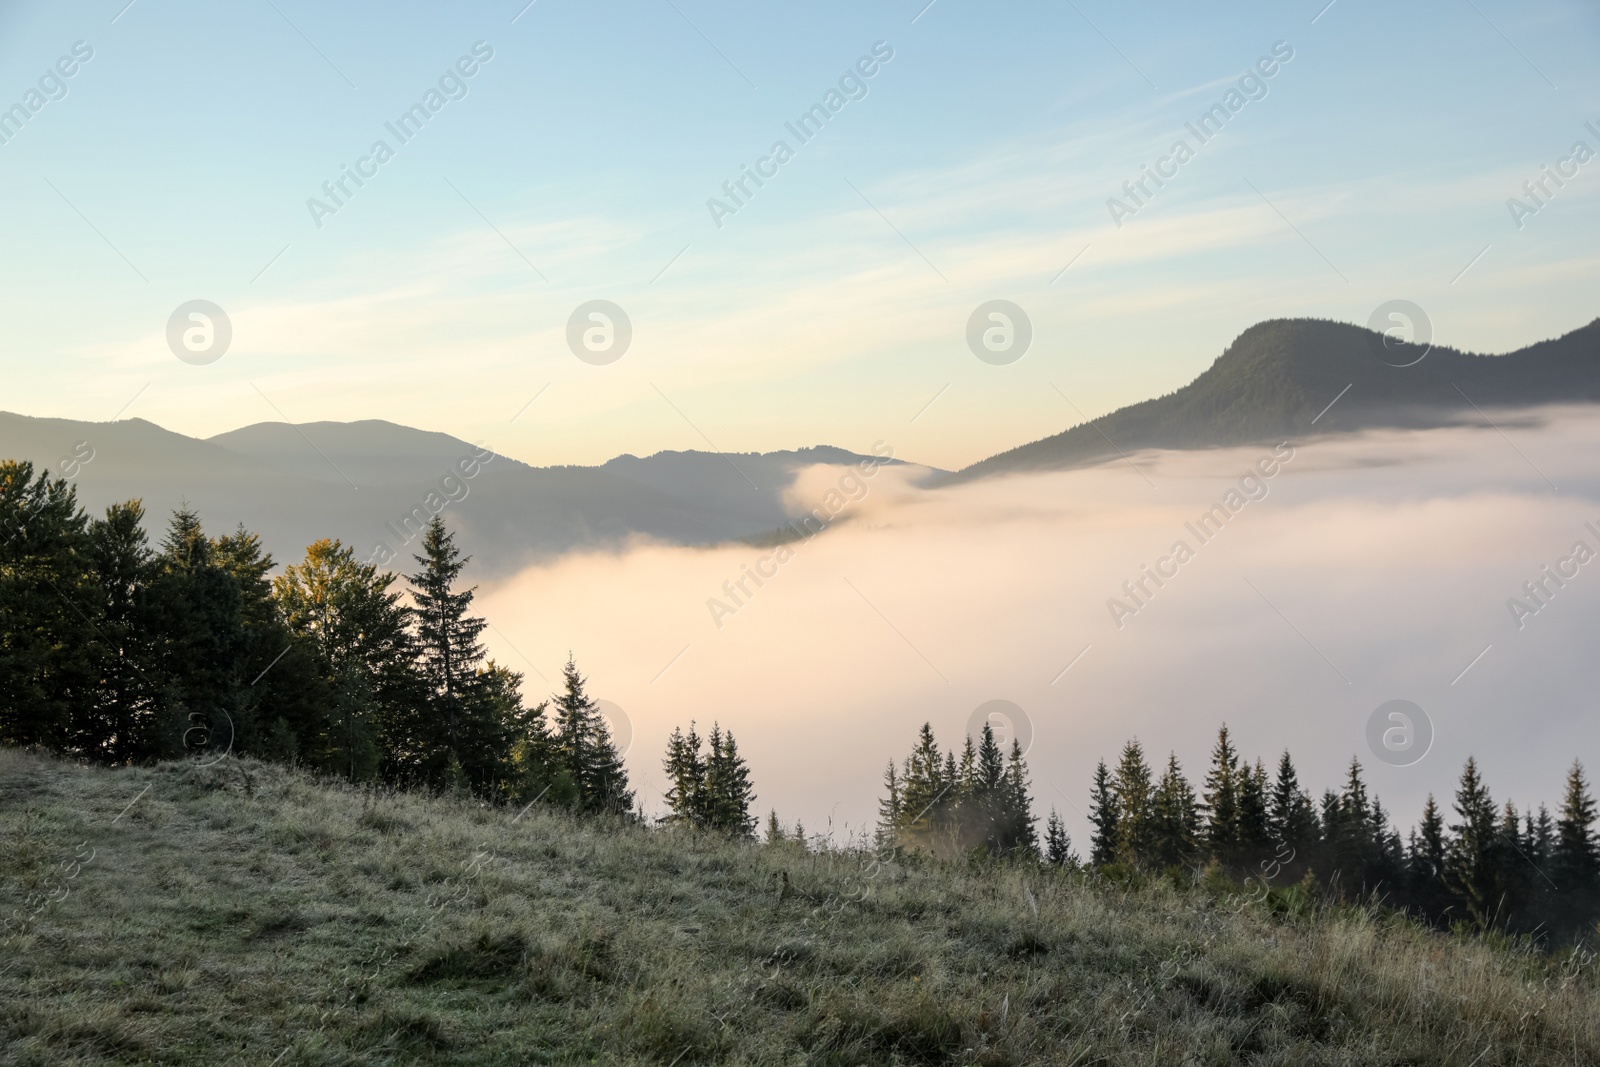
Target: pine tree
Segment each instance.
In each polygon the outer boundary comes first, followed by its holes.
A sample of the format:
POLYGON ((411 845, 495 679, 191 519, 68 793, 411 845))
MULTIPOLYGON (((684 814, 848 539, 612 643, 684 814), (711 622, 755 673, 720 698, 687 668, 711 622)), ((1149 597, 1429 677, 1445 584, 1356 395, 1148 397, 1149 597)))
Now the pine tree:
POLYGON ((1452 824, 1446 869, 1447 883, 1460 898, 1471 919, 1479 928, 1488 929, 1499 915, 1503 890, 1502 855, 1503 846, 1499 840, 1495 806, 1472 758, 1468 757, 1456 792, 1455 809, 1459 821, 1452 824))
POLYGON ((1227 867, 1239 864, 1239 816, 1238 793, 1240 770, 1237 751, 1232 744, 1226 724, 1219 729, 1217 742, 1213 749, 1210 768, 1205 779, 1203 798, 1206 817, 1205 838, 1213 859, 1227 867))
POLYGON ((1048 818, 1045 837, 1045 860, 1051 866, 1056 867, 1075 868, 1079 861, 1072 851, 1070 838, 1056 809, 1052 807, 1048 818))
POLYGON ((1269 799, 1269 823, 1273 840, 1279 846, 1291 850, 1292 858, 1282 862, 1310 864, 1319 842, 1320 830, 1316 813, 1309 795, 1302 790, 1289 752, 1285 750, 1280 758, 1277 775, 1269 799))
POLYGON ((1038 841, 1035 826, 1037 819, 1032 813, 1027 770, 1019 740, 1014 737, 1003 778, 998 790, 998 817, 989 841, 991 854, 1001 855, 1015 853, 1032 857, 1038 853, 1038 841))
POLYGON ((0 461, 0 636, 0 744, 41 745, 61 752, 73 737, 73 720, 90 703, 94 682, 91 657, 84 654, 98 638, 93 623, 96 595, 92 578, 87 520, 69 483, 42 470, 36 478, 29 462, 0 461))
POLYGON ((1558 887, 1563 921, 1569 925, 1588 925, 1592 930, 1596 911, 1600 906, 1600 841, 1596 834, 1597 807, 1580 762, 1574 761, 1566 780, 1563 799, 1556 822, 1551 861, 1553 880, 1558 887))
POLYGON ((786 840, 786 835, 778 819, 775 809, 770 809, 766 829, 766 844, 773 844, 781 843, 786 840))
POLYGON ((138 501, 110 506, 102 519, 94 520, 89 529, 90 549, 99 602, 95 613, 99 640, 89 652, 97 680, 90 708, 79 727, 75 747, 89 758, 119 765, 159 756, 158 718, 161 698, 153 641, 157 622, 150 601, 150 587, 155 575, 154 555, 142 526, 145 512, 138 501))
POLYGON ((731 731, 723 732, 715 721, 710 738, 710 753, 705 765, 704 792, 707 798, 706 822, 709 827, 742 838, 753 837, 756 823, 749 811, 755 797, 746 764, 738 753, 736 741, 731 731))
POLYGON ((1236 783, 1235 797, 1237 805, 1237 845, 1241 863, 1253 870, 1261 860, 1273 854, 1273 840, 1269 807, 1267 775, 1263 764, 1258 760, 1253 768, 1248 765, 1241 765, 1236 783))
POLYGON ((706 823, 709 806, 706 794, 706 763, 701 754, 702 741, 697 732, 693 721, 686 736, 677 726, 669 737, 667 751, 663 764, 668 783, 665 799, 669 809, 664 821, 699 827, 706 823))
POLYGON ((1089 818, 1092 827, 1090 863, 1096 866, 1102 866, 1115 862, 1120 832, 1120 812, 1110 772, 1102 759, 1097 765, 1091 790, 1089 818))
POLYGON ((1446 869, 1448 858, 1444 819, 1432 793, 1427 798, 1419 826, 1413 833, 1408 855, 1408 886, 1426 915, 1435 920, 1441 917, 1453 901, 1446 880, 1446 869))
MULTIPOLYGON (((903 805, 901 783, 894 763, 891 759, 887 764, 884 779, 886 794, 879 802, 879 817, 876 836, 879 846, 892 846, 903 815, 903 805)), ((769 827, 769 841, 772 834, 769 827)))
POLYGON ((412 742, 419 751, 422 772, 428 780, 438 784, 449 761, 480 763, 482 755, 464 752, 474 678, 486 655, 478 639, 488 623, 468 613, 476 592, 471 588, 455 592, 456 581, 470 558, 461 555, 441 517, 435 515, 423 532, 421 554, 413 557, 422 569, 408 579, 412 588, 419 667, 429 689, 429 708, 426 720, 415 724, 418 735, 412 742))
POLYGON ((935 809, 945 804, 948 785, 943 778, 943 767, 938 747, 930 723, 924 723, 919 732, 916 745, 905 763, 902 781, 902 802, 903 820, 898 828, 902 833, 925 838, 942 820, 942 812, 935 809))
POLYGON ((551 699, 554 719, 553 758, 557 769, 566 775, 574 791, 572 805, 581 812, 608 811, 626 813, 632 809, 634 798, 622 760, 613 743, 607 723, 585 691, 585 681, 570 657, 563 669, 564 691, 551 699))
POLYGON ((1168 764, 1152 795, 1150 815, 1151 865, 1159 869, 1185 866, 1194 860, 1198 854, 1200 825, 1197 800, 1193 788, 1183 774, 1175 754, 1169 754, 1168 764))
POLYGON ((1112 785, 1118 813, 1117 861, 1134 866, 1144 866, 1152 861, 1153 837, 1151 832, 1152 794, 1151 773, 1138 740, 1126 742, 1112 785))

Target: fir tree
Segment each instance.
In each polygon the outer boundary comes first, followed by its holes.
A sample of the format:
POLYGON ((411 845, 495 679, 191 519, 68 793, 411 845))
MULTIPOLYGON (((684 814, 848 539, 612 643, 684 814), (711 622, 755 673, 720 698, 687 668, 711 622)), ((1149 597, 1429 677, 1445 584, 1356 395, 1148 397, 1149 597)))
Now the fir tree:
POLYGON ((1151 822, 1152 806, 1152 790, 1151 773, 1138 740, 1134 739, 1126 743, 1114 778, 1113 787, 1118 814, 1118 835, 1116 845, 1117 862, 1142 867, 1152 861, 1153 839, 1151 822))
POLYGON ((1597 808, 1580 762, 1574 761, 1566 780, 1563 798, 1555 824, 1554 839, 1551 848, 1551 864, 1565 921, 1570 924, 1593 924, 1596 908, 1600 906, 1600 842, 1596 835, 1597 808))
POLYGON ((1237 751, 1232 744, 1226 724, 1220 727, 1216 744, 1213 749, 1210 768, 1205 779, 1203 798, 1206 817, 1205 838, 1213 857, 1222 864, 1232 866, 1239 863, 1239 813, 1238 794, 1240 769, 1237 751))
POLYGON ((1167 766, 1152 795, 1150 817, 1151 864, 1160 869, 1187 865, 1195 859, 1199 851, 1199 837, 1200 825, 1197 800, 1192 787, 1183 774, 1175 754, 1170 754, 1167 766))
POLYGON ((706 763, 701 754, 702 741, 692 721, 687 736, 676 726, 668 740, 667 752, 663 764, 668 784, 665 798, 669 812, 664 821, 700 827, 706 822, 708 810, 706 791, 706 763))
POLYGON ((709 827, 737 837, 753 838, 756 822, 749 812, 755 797, 746 764, 738 753, 736 741, 731 731, 723 732, 715 721, 710 738, 710 753, 705 765, 706 822, 709 827))
POLYGON ((1503 890, 1502 855, 1503 844, 1499 841, 1495 806, 1472 757, 1468 757, 1456 792, 1455 807, 1458 821, 1452 825, 1446 869, 1447 882, 1462 901, 1472 921, 1480 928, 1486 929, 1492 925, 1499 914, 1503 890))
POLYGON ((1020 743, 1014 737, 1003 778, 998 790, 998 817, 988 845, 993 854, 1017 853, 1027 856, 1038 855, 1038 840, 1035 828, 1036 818, 1032 813, 1027 770, 1020 743))
POLYGON ((1120 811, 1110 772, 1102 759, 1097 765, 1091 789, 1089 820, 1092 825, 1090 863, 1096 866, 1102 866, 1115 862, 1120 831, 1120 811))
POLYGON ((1045 860, 1050 866, 1072 868, 1077 866, 1078 860, 1072 851, 1070 838, 1056 809, 1052 806, 1047 822, 1045 838, 1045 860))
POLYGON ((634 798, 621 757, 616 750, 606 721, 585 691, 585 681, 570 657, 563 669, 564 691, 551 699, 554 724, 552 743, 554 765, 573 784, 573 807, 582 812, 609 811, 623 813, 631 810, 634 798))
POLYGON ((1280 758, 1277 775, 1269 799, 1269 823, 1274 843, 1291 850, 1294 859, 1308 865, 1319 842, 1320 830, 1315 809, 1309 795, 1302 790, 1289 752, 1285 750, 1280 758))

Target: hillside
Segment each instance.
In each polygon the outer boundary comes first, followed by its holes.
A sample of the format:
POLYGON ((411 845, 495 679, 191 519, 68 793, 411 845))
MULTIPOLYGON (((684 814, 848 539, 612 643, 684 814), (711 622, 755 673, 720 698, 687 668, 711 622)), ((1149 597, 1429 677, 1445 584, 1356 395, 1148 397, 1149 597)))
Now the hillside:
POLYGON ((450 436, 379 421, 256 424, 203 440, 168 431, 140 418, 103 424, 0 413, 0 459, 23 459, 73 478, 81 501, 92 514, 123 500, 141 498, 158 541, 171 510, 187 502, 216 533, 241 523, 258 533, 279 562, 298 561, 306 545, 323 537, 338 537, 367 559, 381 543, 407 568, 415 544, 404 541, 407 517, 427 517, 429 493, 474 544, 479 577, 502 576, 536 560, 575 549, 609 549, 637 536, 684 545, 714 544, 766 533, 789 521, 784 495, 800 469, 816 464, 850 465, 864 458, 839 448, 817 447, 758 454, 663 452, 641 458, 625 454, 598 466, 531 466, 450 436), (475 454, 488 455, 472 478, 460 478, 457 464, 475 454))
POLYGON ((1171 394, 1122 408, 1063 432, 989 457, 958 472, 952 481, 1018 471, 1073 467, 1148 448, 1186 449, 1234 445, 1377 426, 1424 427, 1451 425, 1468 418, 1483 422, 1472 405, 1485 408, 1600 401, 1600 319, 1566 335, 1499 356, 1475 355, 1435 346, 1415 365, 1398 368, 1385 361, 1381 335, 1361 327, 1319 319, 1269 320, 1248 328, 1201 376, 1171 394), (1348 385, 1349 389, 1325 415, 1317 417, 1348 385))
POLYGON ((465 801, 358 792, 248 760, 108 772, 0 750, 0 909, 8 918, 0 947, 0 1060, 8 1064, 572 1064, 1359 1064, 1520 1065, 1594 1063, 1600 1056, 1600 987, 1590 957, 1538 957, 1485 941, 1443 937, 1367 910, 1310 911, 1293 892, 1274 895, 1271 907, 1225 891, 1122 886, 1107 878, 1029 868, 967 868, 845 851, 826 853, 606 825, 535 807, 522 814, 465 801))

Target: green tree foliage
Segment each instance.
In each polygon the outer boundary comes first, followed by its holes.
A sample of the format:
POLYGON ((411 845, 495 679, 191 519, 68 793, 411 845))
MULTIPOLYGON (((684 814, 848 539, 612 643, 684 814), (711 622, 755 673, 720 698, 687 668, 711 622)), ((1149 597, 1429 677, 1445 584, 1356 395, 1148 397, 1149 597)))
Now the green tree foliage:
POLYGON ((954 855, 979 850, 993 856, 1038 856, 1037 818, 1032 814, 1027 766, 1019 743, 1013 740, 1009 755, 1003 754, 990 724, 985 722, 976 745, 967 737, 959 760, 953 752, 941 754, 930 724, 923 725, 898 774, 892 764, 885 776, 886 796, 880 803, 878 835, 880 842, 942 855, 954 855))
POLYGON ((1092 829, 1090 863, 1096 866, 1103 866, 1115 862, 1120 820, 1120 813, 1110 771, 1102 759, 1097 764, 1091 788, 1089 819, 1092 829))
MULTIPOLYGON (((754 838, 756 822, 750 811, 754 796, 747 766, 737 750, 736 742, 731 732, 724 732, 716 722, 709 737, 709 752, 702 752, 702 741, 692 722, 687 736, 676 728, 670 737, 663 765, 668 779, 667 802, 669 810, 663 821, 727 833, 737 837, 754 838)), ((776 817, 774 812, 769 819, 768 836, 772 840, 776 817)))
POLYGON ((607 724, 594 701, 586 693, 586 683, 570 656, 563 670, 564 691, 552 697, 551 710, 554 719, 551 743, 552 770, 570 784, 570 803, 577 810, 587 813, 604 811, 626 813, 632 810, 634 798, 622 760, 615 747, 607 724))

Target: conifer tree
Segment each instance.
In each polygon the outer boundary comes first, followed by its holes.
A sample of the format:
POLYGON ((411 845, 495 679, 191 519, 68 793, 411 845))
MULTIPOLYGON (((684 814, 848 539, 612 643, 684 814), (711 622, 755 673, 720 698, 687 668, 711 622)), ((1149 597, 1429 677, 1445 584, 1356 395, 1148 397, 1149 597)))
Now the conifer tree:
POLYGON ((97 640, 88 653, 98 681, 75 747, 88 758, 118 765, 154 758, 161 754, 157 731, 161 693, 157 676, 153 641, 160 624, 150 603, 150 586, 155 576, 154 555, 142 526, 145 512, 138 501, 109 506, 103 519, 94 520, 89 529, 90 550, 98 593, 97 640))
POLYGON ((1070 838, 1056 809, 1052 806, 1047 822, 1045 838, 1045 860, 1050 866, 1072 868, 1077 866, 1078 860, 1072 851, 1070 838))
POLYGON ((1146 866, 1152 859, 1153 836, 1151 832, 1152 785, 1151 774, 1139 742, 1135 738, 1126 743, 1114 778, 1113 787, 1118 814, 1118 836, 1116 846, 1116 857, 1119 862, 1135 866, 1146 866))
POLYGON ((1320 830, 1315 809, 1309 795, 1302 790, 1289 752, 1285 750, 1280 758, 1277 775, 1269 799, 1269 823, 1274 843, 1292 850, 1294 860, 1302 864, 1310 864, 1319 841, 1320 830))
POLYGON ((668 740, 667 752, 663 764, 668 784, 665 798, 669 811, 664 821, 700 827, 706 823, 709 806, 706 795, 706 763, 701 753, 702 742, 692 721, 688 734, 675 727, 668 740))
POLYGON ((766 827, 766 844, 773 844, 780 843, 786 840, 786 835, 778 819, 775 809, 770 809, 766 827))
POLYGON ((465 765, 469 760, 463 758, 474 679, 485 655, 478 638, 488 623, 468 613, 476 591, 470 588, 457 592, 454 585, 470 557, 462 557, 441 517, 436 515, 424 530, 421 543, 422 553, 413 557, 422 569, 410 577, 420 669, 430 691, 429 714, 417 725, 419 736, 414 740, 422 753, 423 770, 428 780, 438 782, 445 766, 452 758, 465 765))
POLYGON ((1490 927, 1499 913, 1504 880, 1502 874, 1502 844, 1499 840, 1495 806, 1473 758, 1468 757, 1456 793, 1455 806, 1458 822, 1452 823, 1446 870, 1448 884, 1459 897, 1473 922, 1482 930, 1490 927))
POLYGON ((709 803, 708 823, 713 828, 740 838, 753 838, 756 822, 750 813, 755 796, 746 763, 738 752, 736 740, 731 730, 723 732, 715 721, 710 738, 710 752, 706 767, 706 791, 709 803))
POLYGON ((1239 813, 1238 794, 1240 769, 1237 751, 1232 744, 1227 726, 1220 727, 1216 744, 1213 749, 1211 763, 1204 785, 1203 799, 1206 816, 1205 838, 1213 858, 1228 867, 1239 863, 1239 813))
POLYGON ((564 691, 552 698, 553 731, 552 756, 556 769, 565 774, 573 789, 573 807, 582 812, 608 811, 626 813, 632 809, 634 798, 621 757, 617 752, 607 723, 585 691, 585 682, 571 657, 563 668, 564 691))
POLYGON ((1258 760, 1253 768, 1247 764, 1241 765, 1236 782, 1235 798, 1237 806, 1237 846, 1241 863, 1251 869, 1274 851, 1269 806, 1267 777, 1264 765, 1258 760))
POLYGON ((1197 800, 1192 787, 1183 774, 1175 755, 1170 753, 1168 763, 1152 794, 1150 818, 1151 865, 1159 869, 1183 866, 1193 861, 1198 856, 1200 824, 1197 800))
MULTIPOLYGON (((887 764, 884 779, 886 794, 879 802, 879 817, 876 837, 880 846, 892 846, 903 815, 901 783, 894 763, 891 759, 887 764)), ((769 841, 771 838, 771 831, 769 826, 769 841)))
POLYGON ((1564 919, 1569 923, 1587 922, 1592 928, 1596 911, 1600 906, 1600 841, 1596 834, 1597 808, 1581 763, 1574 761, 1566 780, 1563 798, 1555 824, 1554 840, 1551 846, 1553 879, 1558 888, 1564 919))
POLYGON ((1120 832, 1120 813, 1111 774, 1104 761, 1100 760, 1097 765, 1091 789, 1089 818, 1092 828, 1090 850, 1090 863, 1096 866, 1102 866, 1115 862, 1120 832))
MULTIPOLYGON (((1016 853, 1027 856, 1038 855, 1038 840, 1035 828, 1036 818, 1032 813, 1027 770, 1020 743, 1014 737, 1002 780, 996 791, 996 816, 988 843, 991 853, 1001 855, 1016 853)), ((992 731, 986 722, 985 727, 988 740, 992 741, 992 731)))

